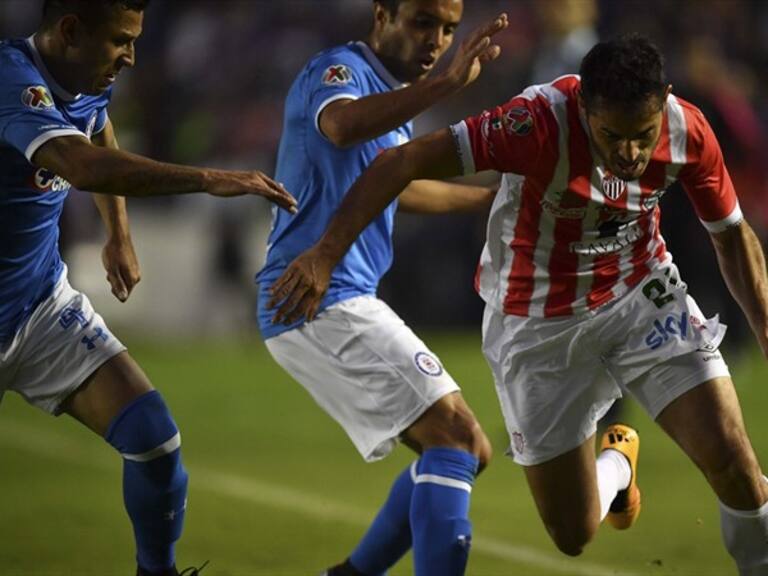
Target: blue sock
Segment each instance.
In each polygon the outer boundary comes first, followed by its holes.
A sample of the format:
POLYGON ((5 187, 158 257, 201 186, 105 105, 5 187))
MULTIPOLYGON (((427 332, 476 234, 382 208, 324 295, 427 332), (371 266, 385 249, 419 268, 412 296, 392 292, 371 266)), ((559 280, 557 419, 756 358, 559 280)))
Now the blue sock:
POLYGON ((424 452, 419 462, 411 502, 410 518, 413 541, 415 576, 462 576, 465 572, 471 541, 471 524, 468 518, 470 494, 478 466, 478 459, 467 452, 451 448, 432 448, 424 452))
POLYGON ((186 504, 187 483, 188 477, 181 461, 179 432, 159 392, 152 391, 141 396, 126 406, 110 425, 105 438, 111 445, 119 451, 124 460, 123 479, 124 503, 133 524, 137 550, 137 561, 142 568, 150 572, 158 572, 169 569, 175 562, 174 546, 181 534, 186 504))
POLYGON ((412 492, 414 485, 412 478, 415 474, 415 463, 406 468, 395 481, 390 491, 388 498, 363 538, 351 555, 349 561, 355 569, 367 576, 384 576, 388 568, 392 566, 407 552, 411 545, 410 513, 412 492))

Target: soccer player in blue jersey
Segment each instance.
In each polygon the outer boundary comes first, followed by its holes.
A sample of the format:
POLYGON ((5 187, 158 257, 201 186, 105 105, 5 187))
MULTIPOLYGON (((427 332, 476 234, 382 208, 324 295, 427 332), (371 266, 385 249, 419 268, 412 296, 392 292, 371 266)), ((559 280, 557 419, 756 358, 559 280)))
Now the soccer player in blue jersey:
MULTIPOLYGON (((259 172, 229 172, 165 164, 120 151, 107 112, 112 85, 121 70, 134 64, 134 43, 142 30, 143 12, 148 0, 45 0, 42 24, 32 38, 0 41, 0 397, 6 389, 19 393, 30 403, 54 415, 67 413, 107 440, 124 458, 124 502, 134 527, 139 575, 176 576, 174 545, 181 533, 186 503, 187 475, 180 458, 180 434, 161 396, 91 306, 87 297, 70 286, 58 249, 58 222, 70 185, 96 193, 94 197, 109 235, 102 257, 114 295, 124 302, 139 279, 139 268, 131 242, 123 195, 144 196, 205 191, 218 196, 261 195, 289 210, 295 210, 295 201, 281 186, 259 172)), ((181 572, 189 576, 199 573, 193 568, 181 572)))
MULTIPOLYGON (((258 320, 269 351, 279 364, 308 390, 321 407, 343 427, 364 459, 370 461, 385 457, 400 439, 421 456, 395 480, 390 495, 368 532, 346 562, 327 571, 330 576, 383 574, 412 546, 416 576, 451 576, 464 574, 470 545, 469 498, 475 476, 490 458, 491 445, 443 364, 385 303, 375 297, 379 280, 392 263, 392 224, 398 203, 394 203, 362 234, 337 269, 314 322, 275 314, 271 286, 295 257, 317 241, 352 183, 381 151, 408 141, 412 135, 411 118, 475 80, 483 64, 497 57, 500 49, 490 39, 507 25, 504 14, 469 35, 443 73, 428 75, 451 44, 463 13, 462 0, 377 0, 373 2, 374 25, 368 39, 328 49, 311 59, 298 76, 288 94, 276 176, 298 195, 299 209, 294 217, 276 211, 265 265, 256 278, 260 286, 258 320)), ((484 188, 421 180, 400 195, 399 209, 422 213, 488 209, 494 191, 484 188)))

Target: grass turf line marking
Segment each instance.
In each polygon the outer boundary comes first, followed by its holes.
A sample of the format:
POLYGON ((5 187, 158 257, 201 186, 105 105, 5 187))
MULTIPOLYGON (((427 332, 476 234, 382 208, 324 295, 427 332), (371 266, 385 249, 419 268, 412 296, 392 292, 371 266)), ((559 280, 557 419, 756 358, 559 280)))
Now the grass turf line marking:
MULTIPOLYGON (((255 504, 289 511, 324 521, 342 522, 363 528, 370 524, 375 513, 300 490, 280 486, 233 474, 224 473, 199 466, 187 466, 195 491, 206 491, 255 504)), ((54 435, 42 433, 35 427, 7 420, 0 420, 0 443, 34 453, 45 458, 103 469, 115 469, 117 460, 100 457, 80 444, 54 435)), ((475 536, 472 543, 473 552, 521 564, 549 570, 550 572, 572 576, 640 576, 639 574, 602 565, 557 557, 526 546, 515 545, 500 539, 481 536, 475 536)))

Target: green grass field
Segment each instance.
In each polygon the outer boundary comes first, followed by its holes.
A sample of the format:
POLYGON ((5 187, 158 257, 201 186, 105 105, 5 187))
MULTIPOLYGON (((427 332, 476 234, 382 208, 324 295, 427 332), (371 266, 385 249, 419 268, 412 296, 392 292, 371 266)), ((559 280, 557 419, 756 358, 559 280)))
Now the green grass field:
MULTIPOLYGON (((211 560, 203 575, 312 575, 348 554, 383 498, 392 479, 412 458, 404 447, 383 462, 365 465, 339 428, 317 408, 307 394, 272 362, 260 341, 186 345, 128 340, 131 351, 169 402, 184 437, 184 457, 191 479, 186 531, 178 549, 180 567, 211 560)), ((640 474, 644 508, 637 525, 623 534, 604 526, 586 553, 576 560, 560 555, 548 539, 538 519, 520 469, 503 455, 506 437, 493 386, 475 335, 427 335, 426 339, 454 375, 494 443, 497 459, 477 482, 471 505, 476 539, 467 574, 477 576, 730 575, 736 573, 720 543, 717 505, 703 480, 673 444, 632 405, 627 416, 641 431, 643 443, 640 474)), ((0 575, 133 575, 133 538, 121 503, 120 462, 110 447, 67 418, 53 419, 26 405, 15 395, 5 395, 0 416, 0 575)), ((768 451, 768 421, 759 417, 766 406, 764 386, 768 380, 764 363, 756 354, 732 365, 754 445, 765 462, 768 451)), ((391 574, 410 575, 410 561, 407 557, 391 574)))

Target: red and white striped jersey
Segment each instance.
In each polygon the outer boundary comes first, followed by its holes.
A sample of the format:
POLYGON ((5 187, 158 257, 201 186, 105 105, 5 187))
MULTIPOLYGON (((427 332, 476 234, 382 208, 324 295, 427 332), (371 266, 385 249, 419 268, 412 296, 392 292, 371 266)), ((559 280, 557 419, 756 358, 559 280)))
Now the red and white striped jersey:
POLYGON ((659 201, 666 188, 679 179, 686 191, 700 220, 710 232, 720 231, 742 219, 741 210, 717 140, 700 110, 679 98, 669 95, 660 140, 642 177, 628 183, 613 176, 592 156, 588 137, 578 113, 577 94, 580 83, 579 76, 564 76, 550 84, 531 86, 508 103, 451 126, 466 174, 491 168, 503 173, 502 183, 491 210, 486 240, 475 284, 483 300, 506 313, 521 316, 548 317, 581 314, 619 297, 643 280, 655 268, 672 260, 659 229, 660 216, 659 201))

